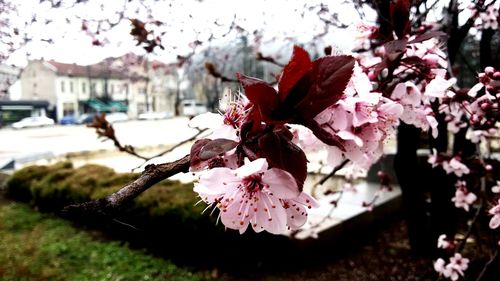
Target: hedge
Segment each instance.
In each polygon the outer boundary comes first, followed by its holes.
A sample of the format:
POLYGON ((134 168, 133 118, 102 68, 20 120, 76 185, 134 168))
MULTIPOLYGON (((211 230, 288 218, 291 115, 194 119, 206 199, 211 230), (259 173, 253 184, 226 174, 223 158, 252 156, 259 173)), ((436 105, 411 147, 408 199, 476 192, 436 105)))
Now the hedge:
MULTIPOLYGON (((204 203, 196 204, 199 199, 190 184, 185 184, 178 181, 164 180, 146 191, 126 206, 112 220, 88 222, 84 217, 79 222, 102 230, 113 238, 128 241, 133 247, 147 248, 152 252, 169 258, 177 262, 185 262, 190 265, 215 266, 225 266, 231 269, 236 269, 240 266, 247 268, 253 264, 260 267, 265 259, 276 261, 276 257, 260 255, 255 249, 266 247, 274 248, 282 257, 296 259, 296 255, 286 255, 293 250, 287 237, 270 235, 266 233, 257 235, 249 230, 243 236, 232 230, 226 231, 224 227, 216 224, 217 212, 210 216, 208 210, 205 214, 201 213, 206 206, 204 203), (242 259, 241 252, 246 252, 242 259), (207 259, 208 254, 211 258, 207 259)), ((137 178, 139 174, 129 173, 115 173, 112 169, 97 165, 86 165, 75 169, 69 161, 49 166, 31 166, 18 170, 7 180, 6 187, 7 196, 30 204, 42 212, 58 212, 66 205, 101 198, 117 190, 125 184, 137 178)))

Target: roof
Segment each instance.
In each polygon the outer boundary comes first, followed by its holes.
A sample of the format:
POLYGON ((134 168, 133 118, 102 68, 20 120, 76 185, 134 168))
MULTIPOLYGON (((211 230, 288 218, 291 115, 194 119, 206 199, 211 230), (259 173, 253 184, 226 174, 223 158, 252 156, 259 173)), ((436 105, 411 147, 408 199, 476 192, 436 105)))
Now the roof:
POLYGON ((43 107, 47 107, 49 106, 49 102, 46 100, 0 100, 0 106, 20 106, 18 105, 24 106, 43 107))
POLYGON ((106 77, 118 79, 137 78, 136 75, 131 75, 134 77, 130 77, 125 71, 121 71, 113 68, 105 62, 101 62, 96 64, 84 66, 75 64, 70 64, 62 63, 51 60, 49 61, 45 62, 54 67, 57 74, 65 76, 82 77, 99 78, 106 77))

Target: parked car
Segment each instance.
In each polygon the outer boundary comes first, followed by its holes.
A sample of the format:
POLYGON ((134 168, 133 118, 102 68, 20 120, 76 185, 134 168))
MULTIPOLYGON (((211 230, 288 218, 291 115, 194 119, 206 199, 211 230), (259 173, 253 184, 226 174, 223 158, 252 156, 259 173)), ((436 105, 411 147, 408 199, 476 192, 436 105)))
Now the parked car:
POLYGON ((19 121, 12 124, 11 126, 16 129, 26 128, 31 127, 38 127, 54 125, 55 124, 54 120, 45 116, 36 116, 32 117, 28 117, 24 118, 19 121))
POLYGON ((85 113, 81 115, 80 116, 76 121, 77 124, 88 124, 93 122, 94 118, 95 117, 97 113, 85 113))
POLYGON ((109 123, 113 123, 126 121, 129 120, 128 116, 126 113, 122 112, 113 112, 111 113, 107 113, 105 117, 105 118, 109 123))
POLYGON ((77 121, 75 116, 73 115, 68 115, 66 116, 65 116, 59 120, 59 122, 61 125, 65 125, 76 124, 76 120, 77 121))
POLYGON ((194 116, 207 112, 207 108, 205 104, 201 102, 194 100, 183 100, 182 103, 183 114, 187 116, 194 116))
POLYGON ((172 113, 168 112, 146 112, 138 115, 138 119, 141 120, 153 120, 166 119, 172 117, 172 113))

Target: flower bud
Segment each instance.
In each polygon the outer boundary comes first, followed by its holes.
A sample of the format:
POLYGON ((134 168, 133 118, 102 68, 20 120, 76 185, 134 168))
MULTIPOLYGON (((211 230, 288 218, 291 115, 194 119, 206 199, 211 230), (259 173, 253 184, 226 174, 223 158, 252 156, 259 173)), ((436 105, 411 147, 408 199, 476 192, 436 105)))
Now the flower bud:
POLYGON ((480 106, 483 111, 488 111, 491 107, 490 103, 488 102, 483 102, 480 106))
POLYGON ((489 75, 487 76, 494 75, 492 74, 496 71, 495 70, 493 67, 489 66, 487 67, 486 67, 484 71, 485 71, 486 75, 489 75))

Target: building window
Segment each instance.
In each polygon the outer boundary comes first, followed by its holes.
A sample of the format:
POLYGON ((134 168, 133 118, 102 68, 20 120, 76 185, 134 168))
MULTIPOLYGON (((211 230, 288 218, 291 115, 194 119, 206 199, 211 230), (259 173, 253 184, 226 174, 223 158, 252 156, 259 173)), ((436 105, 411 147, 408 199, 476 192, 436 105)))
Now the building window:
POLYGON ((65 91, 65 85, 64 81, 61 81, 61 92, 64 93, 65 91))
POLYGON ((92 82, 90 88, 91 93, 96 93, 96 83, 94 82, 92 82))
POLYGON ((111 84, 110 87, 110 93, 113 94, 114 94, 114 84, 111 84))
POLYGON ((84 82, 82 82, 82 93, 86 93, 86 83, 84 82))
POLYGON ((73 93, 74 89, 73 87, 73 83, 71 80, 69 83, 70 93, 73 93))

